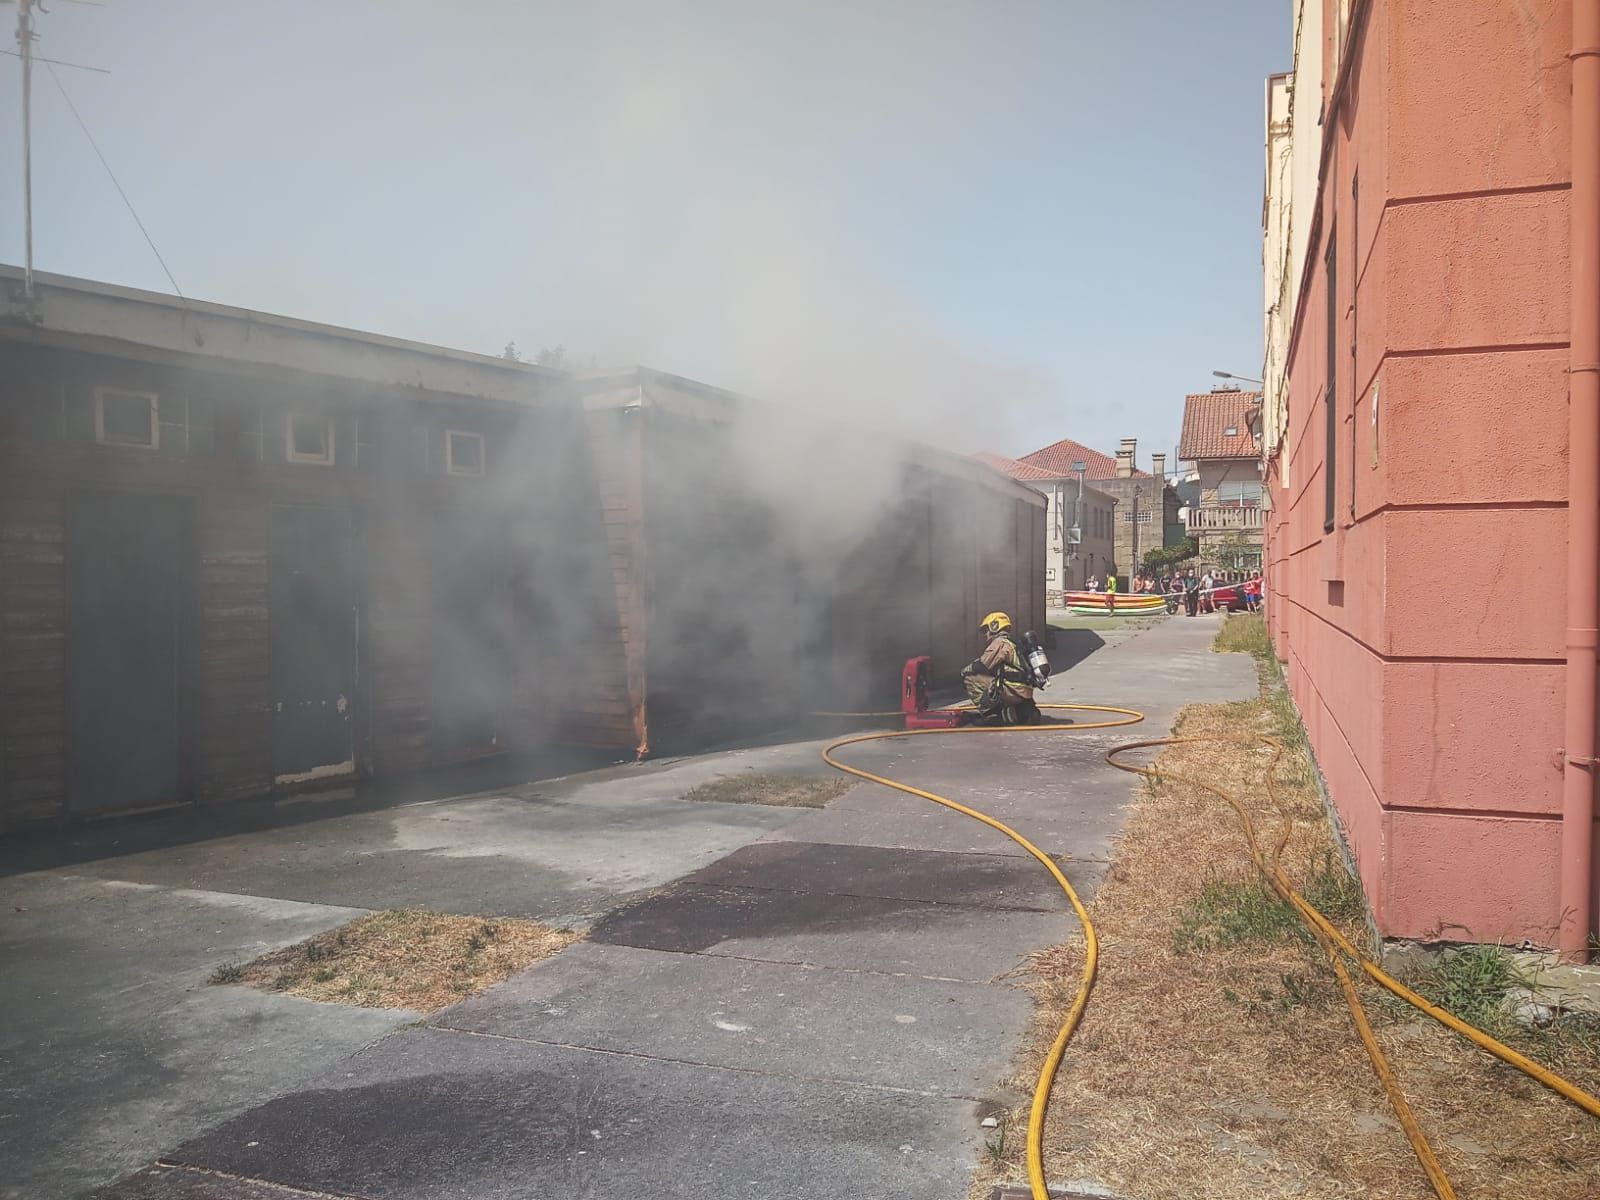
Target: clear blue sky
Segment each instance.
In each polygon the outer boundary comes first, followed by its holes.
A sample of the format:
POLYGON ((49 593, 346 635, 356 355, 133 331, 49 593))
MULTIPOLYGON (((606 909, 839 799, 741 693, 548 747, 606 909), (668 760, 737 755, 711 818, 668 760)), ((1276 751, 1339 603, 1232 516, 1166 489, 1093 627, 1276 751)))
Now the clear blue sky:
MULTIPOLYGON (((1260 208, 1264 76, 1288 66, 1290 0, 984 0, 522 2, 105 0, 101 8, 62 0, 38 16, 38 54, 109 69, 110 76, 56 68, 187 295, 493 353, 511 339, 526 353, 557 344, 609 364, 636 360, 729 387, 868 419, 960 449, 1021 453, 1067 435, 1111 452, 1121 436, 1138 435, 1141 459, 1175 440, 1183 393, 1211 387, 1213 367, 1258 376, 1261 353, 1260 208)), ((35 249, 39 269, 171 290, 45 70, 35 73, 35 249)), ((22 261, 17 59, 1 57, 0 259, 22 261)))

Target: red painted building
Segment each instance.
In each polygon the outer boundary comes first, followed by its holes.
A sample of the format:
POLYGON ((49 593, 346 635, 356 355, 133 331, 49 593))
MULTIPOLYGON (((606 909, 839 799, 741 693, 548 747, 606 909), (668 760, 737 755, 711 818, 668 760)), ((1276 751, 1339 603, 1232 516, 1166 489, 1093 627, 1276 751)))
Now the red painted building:
POLYGON ((1459 5, 1426 0, 1305 3, 1296 26, 1296 72, 1268 81, 1266 236, 1267 379, 1264 406, 1270 631, 1384 936, 1522 942, 1580 950, 1594 926, 1594 670, 1596 499, 1595 350, 1600 334, 1600 6, 1588 0, 1459 5))

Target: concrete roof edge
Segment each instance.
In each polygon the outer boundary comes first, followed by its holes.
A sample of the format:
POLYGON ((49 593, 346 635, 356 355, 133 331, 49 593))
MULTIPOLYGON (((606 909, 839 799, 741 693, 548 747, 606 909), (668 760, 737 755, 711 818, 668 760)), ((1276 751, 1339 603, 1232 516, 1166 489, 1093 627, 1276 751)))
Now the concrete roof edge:
MULTIPOLYGON (((5 309, 15 321, 63 334, 112 342, 121 340, 213 360, 260 364, 272 360, 263 351, 249 353, 251 330, 270 332, 284 339, 345 343, 391 359, 394 365, 422 360, 451 369, 460 368, 480 373, 480 379, 499 378, 514 388, 529 383, 545 386, 570 378, 565 372, 519 361, 280 315, 63 275, 34 272, 35 304, 32 311, 19 299, 15 285, 5 309), (176 323, 162 341, 119 334, 94 323, 92 305, 132 305, 149 320, 176 323), (209 348, 195 322, 204 322, 214 336, 232 330, 233 338, 218 337, 209 348)), ((20 283, 24 276, 22 268, 0 262, 0 279, 20 283)), ((341 375, 337 362, 327 361, 303 368, 319 374, 341 375)), ((385 381, 410 386, 428 386, 410 379, 398 378, 385 381)), ((271 362, 278 366, 297 366, 288 362, 271 362)), ((351 370, 351 377, 364 378, 359 372, 351 370)))

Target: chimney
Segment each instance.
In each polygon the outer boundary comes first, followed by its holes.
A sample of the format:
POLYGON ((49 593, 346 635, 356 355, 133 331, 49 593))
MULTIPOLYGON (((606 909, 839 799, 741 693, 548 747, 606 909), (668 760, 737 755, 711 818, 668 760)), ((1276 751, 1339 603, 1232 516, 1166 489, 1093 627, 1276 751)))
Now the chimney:
POLYGON ((1115 477, 1121 479, 1133 476, 1137 442, 1135 438, 1122 438, 1116 457, 1115 477))
POLYGON ((1153 453, 1151 457, 1152 464, 1151 473, 1159 480, 1164 482, 1166 457, 1164 453, 1153 453))

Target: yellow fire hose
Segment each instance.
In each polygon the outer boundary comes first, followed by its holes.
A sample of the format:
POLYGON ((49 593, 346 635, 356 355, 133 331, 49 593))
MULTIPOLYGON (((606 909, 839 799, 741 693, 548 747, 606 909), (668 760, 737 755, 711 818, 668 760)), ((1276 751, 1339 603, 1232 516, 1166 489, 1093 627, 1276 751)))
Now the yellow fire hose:
MULTIPOLYGON (((1403 1000, 1599 1118, 1600 1100, 1423 998, 1385 972, 1355 946, 1292 886, 1279 864, 1293 825, 1287 813, 1270 861, 1263 854, 1251 819, 1243 804, 1232 793, 1193 777, 1117 761, 1117 756, 1141 749, 1218 741, 1270 746, 1273 752, 1264 783, 1268 798, 1283 813, 1272 779, 1284 749, 1274 738, 1259 735, 1233 738, 1164 738, 1124 744, 1104 753, 1107 764, 1143 777, 1188 783, 1225 800, 1238 814, 1251 859, 1278 895, 1295 908, 1326 955, 1339 983, 1362 1043, 1421 1164, 1440 1200, 1455 1200, 1455 1194, 1378 1045, 1343 959, 1355 961, 1368 976, 1403 1000)), ((1099 939, 1085 905, 1055 862, 1023 835, 990 815, 941 795, 838 761, 834 752, 856 744, 929 735, 1084 731, 1133 724, 1145 719, 1137 710, 1101 705, 1045 704, 1042 709, 1115 714, 1115 718, 1068 724, 881 731, 842 737, 828 744, 821 754, 826 763, 846 773, 954 810, 1004 834, 1038 861, 1064 891, 1084 931, 1085 961, 1077 994, 1041 1068, 1032 1101, 1027 1141, 1027 1169, 1033 1200, 1050 1200, 1043 1165, 1043 1132, 1053 1083, 1068 1044, 1081 1020, 1096 978, 1099 939)), ((822 716, 859 717, 896 716, 900 713, 818 713, 822 716)))
POLYGON ((1109 706, 1049 704, 1039 708, 1117 714, 1114 719, 1062 725, 993 727, 963 726, 947 729, 897 730, 847 736, 830 743, 822 752, 823 761, 848 774, 946 807, 989 826, 1014 841, 1046 869, 1066 895, 1085 933, 1085 961, 1077 994, 1041 1068, 1032 1103, 1027 1140, 1027 1162, 1030 1184, 1035 1200, 1050 1200, 1043 1168, 1043 1138, 1045 1117, 1053 1083, 1067 1046, 1082 1017, 1093 986, 1098 962, 1098 939, 1089 913, 1069 881, 1053 860, 1019 832, 987 814, 940 795, 838 761, 833 753, 846 747, 869 742, 932 735, 988 734, 1018 731, 1080 731, 1134 724, 1145 719, 1140 711, 1109 706))

